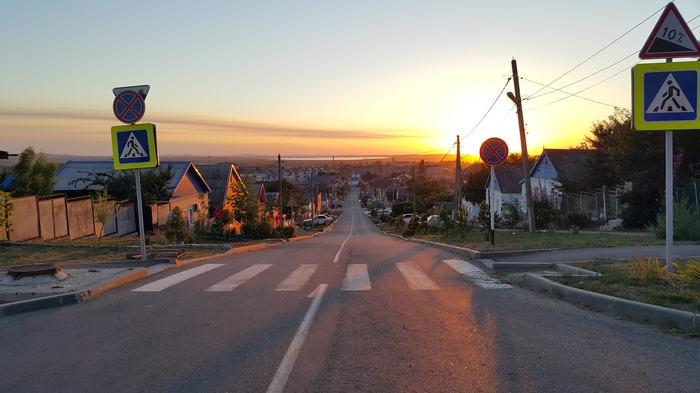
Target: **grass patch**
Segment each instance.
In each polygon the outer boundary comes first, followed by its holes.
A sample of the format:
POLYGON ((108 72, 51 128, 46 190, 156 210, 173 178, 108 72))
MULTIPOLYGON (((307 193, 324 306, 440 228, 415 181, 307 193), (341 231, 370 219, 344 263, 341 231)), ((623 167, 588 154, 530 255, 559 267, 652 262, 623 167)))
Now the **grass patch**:
POLYGON ((585 277, 575 276, 547 277, 552 280, 569 286, 639 302, 661 306, 700 314, 700 279, 685 277, 681 269, 687 266, 694 266, 698 261, 683 261, 673 264, 679 268, 668 274, 657 261, 639 259, 625 262, 607 261, 599 261, 580 264, 576 266, 601 273, 602 276, 589 276, 585 277))
MULTIPOLYGON (((96 239, 82 239, 70 241, 66 240, 35 244, 0 243, 0 267, 6 267, 28 265, 44 263, 53 263, 60 266, 75 264, 85 264, 102 263, 127 260, 126 254, 132 252, 139 252, 140 238, 129 237, 127 238, 112 238, 102 239, 99 246, 96 239)), ((220 254, 225 251, 219 246, 225 242, 211 243, 212 247, 186 248, 185 254, 179 259, 185 260, 220 254)), ((168 244, 162 236, 152 236, 147 247, 155 246, 162 247, 168 244)), ((234 247, 240 247, 261 243, 252 241, 246 242, 227 243, 234 247)), ((176 244, 171 248, 179 248, 176 244)), ((278 243, 278 239, 273 239, 278 243)))
MULTIPOLYGON (((496 231, 493 245, 487 240, 485 232, 476 230, 465 233, 463 239, 454 228, 448 237, 441 233, 433 233, 417 234, 411 238, 437 242, 477 250, 483 252, 533 250, 568 249, 600 247, 642 246, 651 245, 665 245, 665 240, 656 238, 652 235, 629 235, 601 233, 597 234, 584 234, 540 232, 534 233, 519 231, 496 231)), ((375 223, 377 227, 386 233, 401 234, 401 230, 392 225, 384 223, 375 223)))

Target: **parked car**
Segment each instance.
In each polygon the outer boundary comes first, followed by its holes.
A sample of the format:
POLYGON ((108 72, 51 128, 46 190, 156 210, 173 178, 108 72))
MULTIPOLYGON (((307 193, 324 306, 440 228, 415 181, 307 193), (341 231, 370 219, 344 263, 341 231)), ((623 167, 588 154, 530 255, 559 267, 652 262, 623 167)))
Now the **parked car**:
POLYGON ((320 214, 313 217, 313 223, 316 224, 330 223, 333 222, 333 217, 327 214, 320 214))
POLYGON ((405 223, 410 223, 410 222, 414 216, 415 217, 416 215, 412 213, 407 213, 409 214, 403 214, 402 218, 405 223))
POLYGON ((443 226, 444 224, 442 220, 439 215, 430 215, 427 219, 427 225, 431 227, 435 227, 439 228, 443 226))

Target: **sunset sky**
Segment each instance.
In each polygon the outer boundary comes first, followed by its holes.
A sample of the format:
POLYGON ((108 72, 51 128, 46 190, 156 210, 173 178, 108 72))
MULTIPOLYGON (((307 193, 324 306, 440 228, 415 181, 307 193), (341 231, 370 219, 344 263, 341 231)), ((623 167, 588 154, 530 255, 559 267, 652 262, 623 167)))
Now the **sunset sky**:
MULTIPOLYGON (((513 152, 520 152, 518 125, 513 103, 504 94, 514 89, 512 81, 507 85, 513 57, 518 62, 529 153, 538 155, 542 147, 563 148, 579 145, 594 123, 612 115, 615 106, 631 108, 630 68, 639 61, 638 54, 668 2, 655 0, 525 1, 404 0, 354 1, 71 1, 0 0, 0 150, 18 153, 30 145, 44 153, 111 156, 110 127, 121 124, 112 113, 113 87, 150 84, 143 121, 156 124, 160 155, 190 154, 215 156, 249 154, 295 156, 397 155, 448 152, 460 134, 464 153, 478 154, 479 145, 488 137, 501 137, 513 152)), ((679 0, 674 3, 696 36, 700 35, 700 1, 679 0)))

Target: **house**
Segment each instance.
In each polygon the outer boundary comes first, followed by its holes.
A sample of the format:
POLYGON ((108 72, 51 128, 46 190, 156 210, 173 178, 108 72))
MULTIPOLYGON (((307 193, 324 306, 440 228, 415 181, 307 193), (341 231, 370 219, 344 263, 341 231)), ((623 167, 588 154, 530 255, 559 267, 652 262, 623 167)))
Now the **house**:
MULTIPOLYGON (((591 154, 591 150, 579 149, 544 149, 542 153, 532 168, 530 172, 531 183, 534 197, 541 196, 549 198, 555 205, 560 208, 562 193, 560 189, 562 185, 562 181, 569 183, 582 183, 585 179, 585 173, 586 163, 591 154)), ((524 194, 524 184, 522 188, 524 194)))
POLYGON ((242 181, 240 176, 233 164, 197 164, 196 167, 205 181, 209 186, 211 190, 209 194, 209 203, 210 211, 214 211, 227 210, 232 211, 233 207, 229 201, 233 193, 235 185, 241 185, 242 181))
MULTIPOLYGON (((173 172, 173 177, 168 183, 167 188, 172 194, 169 201, 160 201, 148 209, 144 209, 144 226, 147 231, 164 226, 170 212, 175 206, 180 207, 183 212, 188 228, 192 228, 201 205, 203 198, 207 198, 211 189, 191 162, 181 161, 174 161, 170 162, 161 162, 160 167, 172 166, 173 172)), ((69 197, 89 196, 93 191, 98 191, 103 188, 98 185, 91 185, 91 178, 98 174, 111 174, 115 173, 113 161, 68 161, 58 171, 55 176, 57 180, 53 190, 58 193, 64 193, 69 197)))
POLYGON ((522 210, 526 209, 526 203, 524 203, 523 190, 521 184, 523 177, 523 168, 518 166, 510 166, 498 165, 493 168, 494 176, 494 181, 493 194, 491 191, 491 173, 487 178, 484 187, 486 191, 486 200, 488 204, 492 205, 495 211, 501 215, 503 212, 503 204, 509 202, 518 203, 522 210))

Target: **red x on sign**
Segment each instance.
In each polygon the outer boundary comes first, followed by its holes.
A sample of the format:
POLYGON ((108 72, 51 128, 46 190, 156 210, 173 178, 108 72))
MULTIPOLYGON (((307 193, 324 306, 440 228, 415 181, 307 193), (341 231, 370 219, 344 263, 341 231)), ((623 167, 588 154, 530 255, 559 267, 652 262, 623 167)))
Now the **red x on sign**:
POLYGON ((116 96, 113 105, 113 111, 118 120, 127 124, 133 124, 139 121, 143 116, 145 112, 145 102, 141 95, 133 91, 123 91, 116 96))
POLYGON ((490 138, 485 141, 481 146, 480 151, 480 156, 483 161, 488 165, 494 166, 502 164, 506 159, 508 155, 508 148, 506 144, 502 139, 498 138, 490 138))

